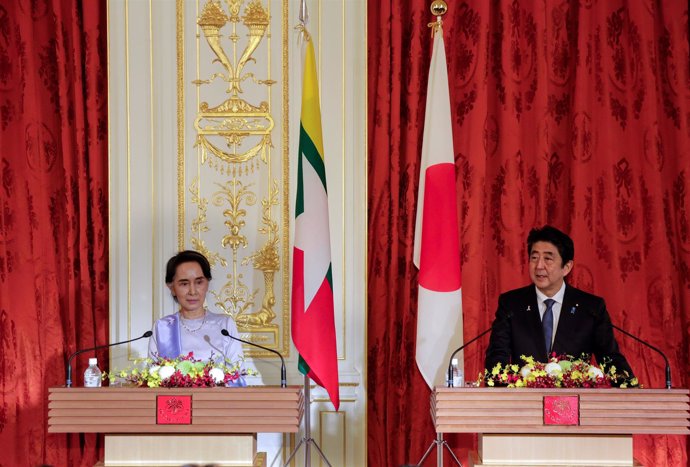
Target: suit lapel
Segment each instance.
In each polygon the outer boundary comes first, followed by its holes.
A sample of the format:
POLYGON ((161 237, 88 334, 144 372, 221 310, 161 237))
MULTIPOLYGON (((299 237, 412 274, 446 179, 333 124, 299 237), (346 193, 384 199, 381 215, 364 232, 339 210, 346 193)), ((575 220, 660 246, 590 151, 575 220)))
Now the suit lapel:
POLYGON ((542 323, 537 298, 536 291, 534 285, 527 288, 525 296, 525 309, 527 316, 527 321, 529 324, 529 331, 531 334, 531 339, 535 342, 541 343, 536 347, 542 350, 539 357, 535 355, 535 358, 539 358, 542 359, 546 357, 542 323))

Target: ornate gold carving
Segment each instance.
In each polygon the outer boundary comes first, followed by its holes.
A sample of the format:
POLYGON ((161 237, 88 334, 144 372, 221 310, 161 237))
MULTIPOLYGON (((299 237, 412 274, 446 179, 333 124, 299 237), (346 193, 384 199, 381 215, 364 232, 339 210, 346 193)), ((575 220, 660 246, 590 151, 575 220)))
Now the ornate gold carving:
POLYGON ((258 232, 268 236, 268 241, 258 250, 243 260, 242 264, 245 265, 251 261, 255 269, 262 271, 264 278, 265 292, 260 310, 254 313, 245 315, 237 318, 237 322, 240 327, 263 329, 267 327, 277 327, 271 322, 277 317, 273 309, 275 304, 274 285, 274 274, 280 270, 280 257, 277 246, 279 238, 278 233, 278 223, 271 218, 272 207, 278 205, 278 182, 274 179, 268 198, 262 201, 262 226, 258 232))
POLYGON ((230 13, 229 17, 229 21, 236 23, 240 21, 240 16, 239 18, 241 4, 241 0, 226 0, 230 13))
MULTIPOLYGON (((198 41, 206 41, 208 48, 201 52, 197 68, 201 72, 192 83, 200 89, 197 98, 198 109, 194 123, 196 135, 194 146, 198 152, 198 175, 187 189, 188 198, 197 208, 197 215, 188 225, 191 231, 191 246, 207 255, 213 266, 222 265, 226 279, 219 291, 211 291, 216 307, 234 317, 243 336, 273 348, 281 349, 287 355, 289 336, 289 280, 284 273, 282 280, 283 293, 282 334, 277 323, 275 285, 288 250, 287 235, 289 220, 287 193, 288 186, 287 145, 288 118, 287 101, 287 36, 283 30, 283 145, 280 169, 281 179, 272 178, 271 150, 273 146, 271 134, 275 126, 271 111, 270 87, 276 83, 270 76, 262 77, 251 63, 270 55, 270 43, 266 43, 266 51, 259 48, 270 29, 270 10, 259 0, 207 0, 197 18, 199 28, 198 41), (217 219, 222 211, 222 233, 210 220, 217 219), (254 208, 258 199, 261 203, 261 212, 254 208), (265 98, 256 90, 266 89, 265 98), (228 250, 226 254, 217 252, 221 247, 228 250), (199 176, 206 190, 200 190, 199 176), (209 187, 217 187, 216 191, 210 194, 209 187)), ((287 19, 287 2, 283 1, 283 24, 287 19)))
POLYGON ((222 189, 214 194, 213 203, 217 206, 222 206, 225 200, 231 208, 223 210, 223 215, 227 220, 223 223, 228 229, 230 233, 224 236, 221 241, 221 244, 224 248, 231 247, 234 255, 240 246, 246 247, 248 243, 246 236, 242 235, 241 231, 245 224, 246 210, 241 208, 242 200, 246 198, 246 204, 252 207, 256 202, 256 195, 243 185, 241 181, 237 180, 230 180, 224 185, 217 184, 222 189))
POLYGON ((232 261, 233 271, 227 276, 229 280, 218 293, 212 292, 217 300, 216 305, 227 313, 232 315, 241 329, 263 331, 276 329, 277 325, 271 322, 277 317, 273 308, 275 304, 274 285, 274 274, 280 270, 280 256, 277 248, 278 238, 278 223, 271 218, 272 207, 278 205, 278 185, 275 179, 267 198, 262 200, 262 220, 258 232, 268 237, 267 242, 253 253, 242 260, 241 265, 252 263, 254 269, 261 271, 264 279, 264 295, 260 309, 253 313, 249 313, 259 289, 250 292, 243 280, 243 275, 238 271, 239 249, 249 246, 247 238, 242 232, 246 224, 245 219, 248 212, 241 205, 253 206, 256 202, 256 195, 239 180, 233 179, 223 185, 217 184, 221 189, 213 194, 213 204, 217 206, 228 205, 222 215, 227 219, 224 223, 229 232, 221 239, 221 245, 232 250, 232 261))
POLYGON ((233 179, 223 185, 217 184, 221 189, 213 194, 213 205, 220 206, 226 203, 230 207, 222 211, 226 220, 224 224, 230 232, 221 239, 222 248, 230 247, 232 251, 232 272, 227 275, 228 282, 222 287, 219 293, 212 292, 216 300, 216 305, 226 313, 232 315, 236 321, 250 309, 254 304, 258 289, 251 292, 243 280, 243 274, 238 269, 239 248, 248 246, 247 237, 241 232, 246 223, 245 218, 248 212, 241 207, 243 201, 249 206, 256 204, 256 195, 246 187, 239 180, 233 179))
MULTIPOLYGON (((253 73, 243 73, 244 66, 251 60, 255 60, 252 56, 265 34, 269 23, 269 16, 259 0, 252 0, 246 8, 244 17, 241 21, 248 30, 248 42, 236 64, 231 61, 223 45, 220 30, 229 22, 232 26, 232 55, 236 57, 239 38, 236 31, 239 21, 240 1, 228 1, 230 15, 226 15, 217 1, 209 1, 204 7, 198 21, 209 46, 225 71, 212 74, 208 79, 192 81, 198 86, 211 84, 217 77, 228 83, 226 91, 231 97, 213 108, 206 102, 202 102, 194 124, 197 131, 197 144, 202 150, 202 163, 205 162, 208 152, 227 164, 246 163, 259 155, 262 161, 266 163, 266 152, 272 145, 270 136, 274 125, 267 102, 262 102, 257 106, 251 105, 238 95, 242 93, 241 82, 249 78, 258 85, 271 86, 275 81, 257 79, 253 73), (252 146, 243 150, 237 148, 245 145, 249 136, 254 137, 252 146), (223 143, 227 149, 221 149, 223 143)), ((231 168, 221 165, 222 173, 229 175, 231 168)))
POLYGON ((208 200, 200 196, 199 181, 198 177, 192 181, 189 189, 192 203, 197 204, 198 213, 197 217, 192 220, 191 229, 193 235, 191 239, 192 248, 206 256, 211 266, 214 267, 218 264, 223 267, 227 267, 227 261, 218 254, 210 251, 201 237, 201 234, 210 230, 207 224, 207 212, 208 200))

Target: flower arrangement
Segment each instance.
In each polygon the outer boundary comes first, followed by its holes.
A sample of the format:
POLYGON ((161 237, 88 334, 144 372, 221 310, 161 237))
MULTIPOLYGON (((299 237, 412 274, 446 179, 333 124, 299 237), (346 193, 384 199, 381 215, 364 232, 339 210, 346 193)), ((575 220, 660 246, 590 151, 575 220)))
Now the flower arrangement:
POLYGON ((584 355, 577 359, 567 355, 558 356, 553 354, 547 363, 538 362, 532 357, 520 356, 525 365, 512 364, 504 365, 498 364, 490 370, 486 370, 478 377, 488 386, 526 387, 531 388, 608 388, 614 386, 623 388, 640 386, 637 378, 632 377, 626 372, 619 374, 614 366, 609 366, 605 364, 598 366, 591 364, 590 358, 584 355))
POLYGON ((201 387, 229 386, 237 384, 242 376, 257 375, 253 370, 240 369, 240 361, 229 365, 216 362, 212 359, 207 361, 196 360, 192 351, 188 355, 178 357, 173 359, 160 357, 152 358, 136 359, 133 367, 128 369, 109 373, 106 376, 111 384, 122 380, 128 385, 136 386, 177 388, 184 387, 196 388, 201 387))

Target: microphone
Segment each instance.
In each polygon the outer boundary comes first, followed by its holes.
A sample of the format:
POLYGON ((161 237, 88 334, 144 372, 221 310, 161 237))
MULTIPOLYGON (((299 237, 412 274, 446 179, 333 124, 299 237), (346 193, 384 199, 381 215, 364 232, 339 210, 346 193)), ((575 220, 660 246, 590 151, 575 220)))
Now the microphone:
MULTIPOLYGON (((609 322, 612 328, 639 342, 645 346, 650 348, 660 354, 664 360, 665 364, 666 389, 672 389, 671 378, 671 371, 669 362, 666 356, 661 350, 647 342, 636 336, 616 325, 609 319, 609 322)), ((588 309, 588 311, 592 316, 596 318, 600 318, 593 309, 588 309)))
POLYGON ((153 334, 152 330, 147 330, 142 336, 128 340, 114 343, 110 344, 101 345, 90 348, 82 349, 75 352, 69 357, 67 364, 66 387, 72 387, 72 371, 71 362, 73 358, 82 353, 108 347, 115 346, 132 342, 145 338, 150 338, 153 334))
POLYGON ((671 370, 669 362, 666 356, 661 350, 647 342, 612 323, 611 322, 611 327, 626 335, 657 352, 662 356, 665 362, 666 389, 672 389, 671 378, 671 370))
POLYGON ((456 354, 462 350, 466 347, 482 337, 494 329, 495 325, 498 323, 509 320, 512 316, 513 312, 509 310, 506 314, 496 321, 487 329, 467 342, 462 345, 453 352, 449 360, 448 373, 447 387, 453 387, 452 361, 456 354))
POLYGON ((287 383, 286 368, 283 356, 277 351, 252 342, 248 341, 242 339, 231 335, 226 329, 222 329, 221 334, 234 340, 253 346, 257 347, 275 354, 280 358, 281 362, 281 388, 287 388, 287 383))

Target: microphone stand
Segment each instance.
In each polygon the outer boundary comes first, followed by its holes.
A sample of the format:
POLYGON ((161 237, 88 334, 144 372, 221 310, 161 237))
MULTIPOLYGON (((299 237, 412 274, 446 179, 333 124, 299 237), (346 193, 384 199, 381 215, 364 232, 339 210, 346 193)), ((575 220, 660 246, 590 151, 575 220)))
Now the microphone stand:
POLYGON ((224 336, 248 345, 257 347, 272 353, 277 354, 281 361, 281 388, 287 388, 287 381, 286 368, 283 356, 277 351, 255 343, 248 341, 242 339, 231 335, 226 329, 222 329, 220 333, 224 336))
POLYGON ((114 346, 133 342, 141 339, 151 337, 153 333, 150 330, 145 332, 142 336, 125 341, 102 345, 76 351, 69 358, 67 364, 66 384, 65 386, 69 388, 72 387, 72 370, 71 363, 74 358, 75 357, 80 354, 86 352, 114 346))
POLYGON ((453 359, 457 353, 461 351, 467 346, 475 341, 479 339, 488 333, 493 329, 493 326, 487 329, 483 332, 462 345, 453 352, 449 360, 448 371, 447 376, 448 374, 447 387, 453 387, 452 362, 453 359))
POLYGON ((648 347, 660 354, 663 358, 665 362, 665 371, 666 385, 666 389, 672 389, 671 376, 671 371, 669 362, 666 356, 661 350, 636 336, 621 328, 612 323, 611 322, 611 326, 615 329, 629 337, 630 337, 648 347))

